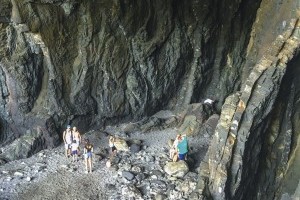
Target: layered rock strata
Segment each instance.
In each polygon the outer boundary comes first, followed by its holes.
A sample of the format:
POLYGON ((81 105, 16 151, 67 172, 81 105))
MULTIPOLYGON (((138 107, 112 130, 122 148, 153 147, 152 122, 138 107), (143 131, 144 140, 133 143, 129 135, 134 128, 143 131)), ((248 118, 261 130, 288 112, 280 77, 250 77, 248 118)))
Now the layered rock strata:
MULTIPOLYGON (((207 98, 216 100, 216 110, 222 113, 214 139, 201 171, 204 178, 200 180, 199 190, 204 196, 223 199, 229 198, 238 199, 248 198, 265 199, 278 197, 281 192, 292 192, 297 189, 285 175, 291 174, 297 167, 297 152, 299 133, 299 72, 297 68, 299 61, 298 43, 299 31, 299 1, 261 0, 250 1, 242 0, 235 1, 197 0, 182 1, 178 0, 113 1, 109 0, 97 1, 69 0, 0 0, 0 141, 1 147, 28 138, 38 141, 30 143, 34 149, 24 156, 28 156, 41 149, 56 146, 66 125, 70 124, 77 127, 83 132, 92 128, 102 128, 106 125, 125 120, 140 119, 144 116, 149 116, 160 110, 184 110, 192 103, 198 103, 207 98), (38 133, 38 137, 31 137, 33 133, 38 133)), ((191 117, 184 120, 180 130, 185 132, 187 124, 191 129, 204 131, 207 127, 202 127, 191 117)), ((161 118, 157 117, 151 123, 143 125, 145 129, 150 128, 161 122, 161 118)), ((182 123, 173 118, 165 124, 182 123)))

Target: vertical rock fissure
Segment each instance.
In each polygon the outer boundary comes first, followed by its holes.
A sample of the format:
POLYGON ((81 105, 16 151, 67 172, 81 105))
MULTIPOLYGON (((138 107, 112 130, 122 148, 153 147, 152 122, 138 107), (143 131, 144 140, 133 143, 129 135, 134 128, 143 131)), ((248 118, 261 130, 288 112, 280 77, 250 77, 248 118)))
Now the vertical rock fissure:
MULTIPOLYGON (((247 187, 243 179, 242 175, 244 172, 243 168, 247 168, 247 166, 242 165, 242 159, 245 152, 245 145, 246 141, 251 142, 252 138, 251 131, 259 122, 263 121, 270 111, 274 102, 268 100, 270 99, 274 99, 278 92, 277 85, 280 82, 285 71, 286 63, 291 59, 299 44, 299 35, 295 31, 299 26, 298 20, 294 20, 285 34, 278 37, 272 46, 272 50, 266 56, 267 58, 262 59, 255 67, 251 73, 247 82, 243 90, 233 118, 227 121, 228 125, 233 132, 230 134, 223 134, 223 140, 232 140, 231 144, 235 144, 232 153, 229 151, 226 157, 214 159, 215 158, 208 158, 212 160, 216 160, 216 163, 223 163, 223 175, 225 170, 228 171, 229 176, 225 176, 217 177, 215 172, 210 174, 211 186, 210 185, 212 198, 220 199, 224 199, 226 195, 225 187, 231 190, 226 192, 231 196, 225 198, 243 199, 244 195, 242 192, 237 192, 240 187, 247 187), (275 82, 273 81, 273 77, 277 77, 275 82), (266 86, 262 88, 262 81, 266 86), (270 74, 277 74, 274 76, 270 76, 270 74), (258 116, 259 120, 255 121, 258 116), (256 105, 259 101, 260 105, 256 105), (229 168, 225 167, 229 164, 229 168)), ((226 145, 212 150, 217 154, 226 149, 226 145)), ((216 135, 219 135, 217 125, 216 135)), ((210 170, 215 168, 213 163, 210 170)), ((209 151, 210 154, 215 154, 210 151, 209 151)), ((247 158, 251 160, 256 158, 247 158)), ((249 185, 251 181, 247 181, 249 185)), ((253 155, 257 157, 259 155, 253 155)))

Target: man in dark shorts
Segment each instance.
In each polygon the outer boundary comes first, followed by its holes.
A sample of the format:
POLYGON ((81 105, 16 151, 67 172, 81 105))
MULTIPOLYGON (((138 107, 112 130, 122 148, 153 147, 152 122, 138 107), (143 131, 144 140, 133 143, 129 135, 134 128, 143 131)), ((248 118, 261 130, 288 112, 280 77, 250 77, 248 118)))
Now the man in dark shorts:
POLYGON ((86 169, 86 173, 90 172, 91 174, 92 170, 92 160, 93 146, 87 138, 85 141, 84 151, 85 161, 86 169))

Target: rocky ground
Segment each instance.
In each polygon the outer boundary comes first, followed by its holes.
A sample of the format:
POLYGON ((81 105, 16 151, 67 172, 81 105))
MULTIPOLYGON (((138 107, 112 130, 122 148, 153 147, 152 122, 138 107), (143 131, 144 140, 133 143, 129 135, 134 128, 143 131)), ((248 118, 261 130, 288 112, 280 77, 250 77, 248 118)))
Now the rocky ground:
POLYGON ((171 163, 168 157, 168 141, 176 136, 177 128, 169 128, 161 130, 142 133, 136 132, 130 134, 120 133, 117 127, 107 127, 105 131, 93 131, 83 134, 83 138, 88 138, 94 143, 94 147, 95 156, 93 162, 93 172, 88 174, 85 173, 83 158, 81 155, 78 162, 73 163, 71 159, 64 156, 64 149, 63 144, 58 147, 53 149, 43 150, 29 158, 13 161, 0 166, 0 199, 7 199, 11 200, 18 199, 28 199, 32 200, 37 199, 195 199, 199 198, 195 190, 198 176, 197 169, 206 152, 211 136, 209 135, 188 137, 190 149, 187 165, 183 162, 171 163), (112 167, 107 168, 106 163, 109 158, 108 153, 108 138, 109 134, 114 134, 125 140, 127 145, 132 147, 127 151, 119 151, 117 157, 114 158, 112 167), (165 166, 169 163, 169 167, 165 166))

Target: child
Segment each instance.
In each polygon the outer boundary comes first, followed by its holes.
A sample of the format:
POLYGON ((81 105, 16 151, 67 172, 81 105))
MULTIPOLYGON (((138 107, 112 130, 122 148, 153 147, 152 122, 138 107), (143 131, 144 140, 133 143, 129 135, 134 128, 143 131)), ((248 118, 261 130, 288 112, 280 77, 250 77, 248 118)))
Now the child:
POLYGON ((179 133, 176 137, 174 142, 173 143, 171 148, 170 149, 169 155, 173 162, 176 162, 178 157, 177 144, 178 146, 178 139, 180 136, 180 135, 179 133))
POLYGON ((110 136, 109 141, 109 146, 111 149, 111 153, 114 157, 116 155, 117 151, 117 150, 114 144, 115 142, 115 137, 114 136, 110 136))
POLYGON ((76 140, 73 140, 73 144, 72 142, 71 147, 72 152, 73 162, 75 162, 75 160, 78 161, 78 154, 79 142, 78 144, 76 140))
POLYGON ((86 143, 84 147, 85 162, 86 166, 86 173, 90 172, 91 174, 92 170, 92 161, 93 145, 88 141, 90 140, 86 139, 85 142, 86 143))

